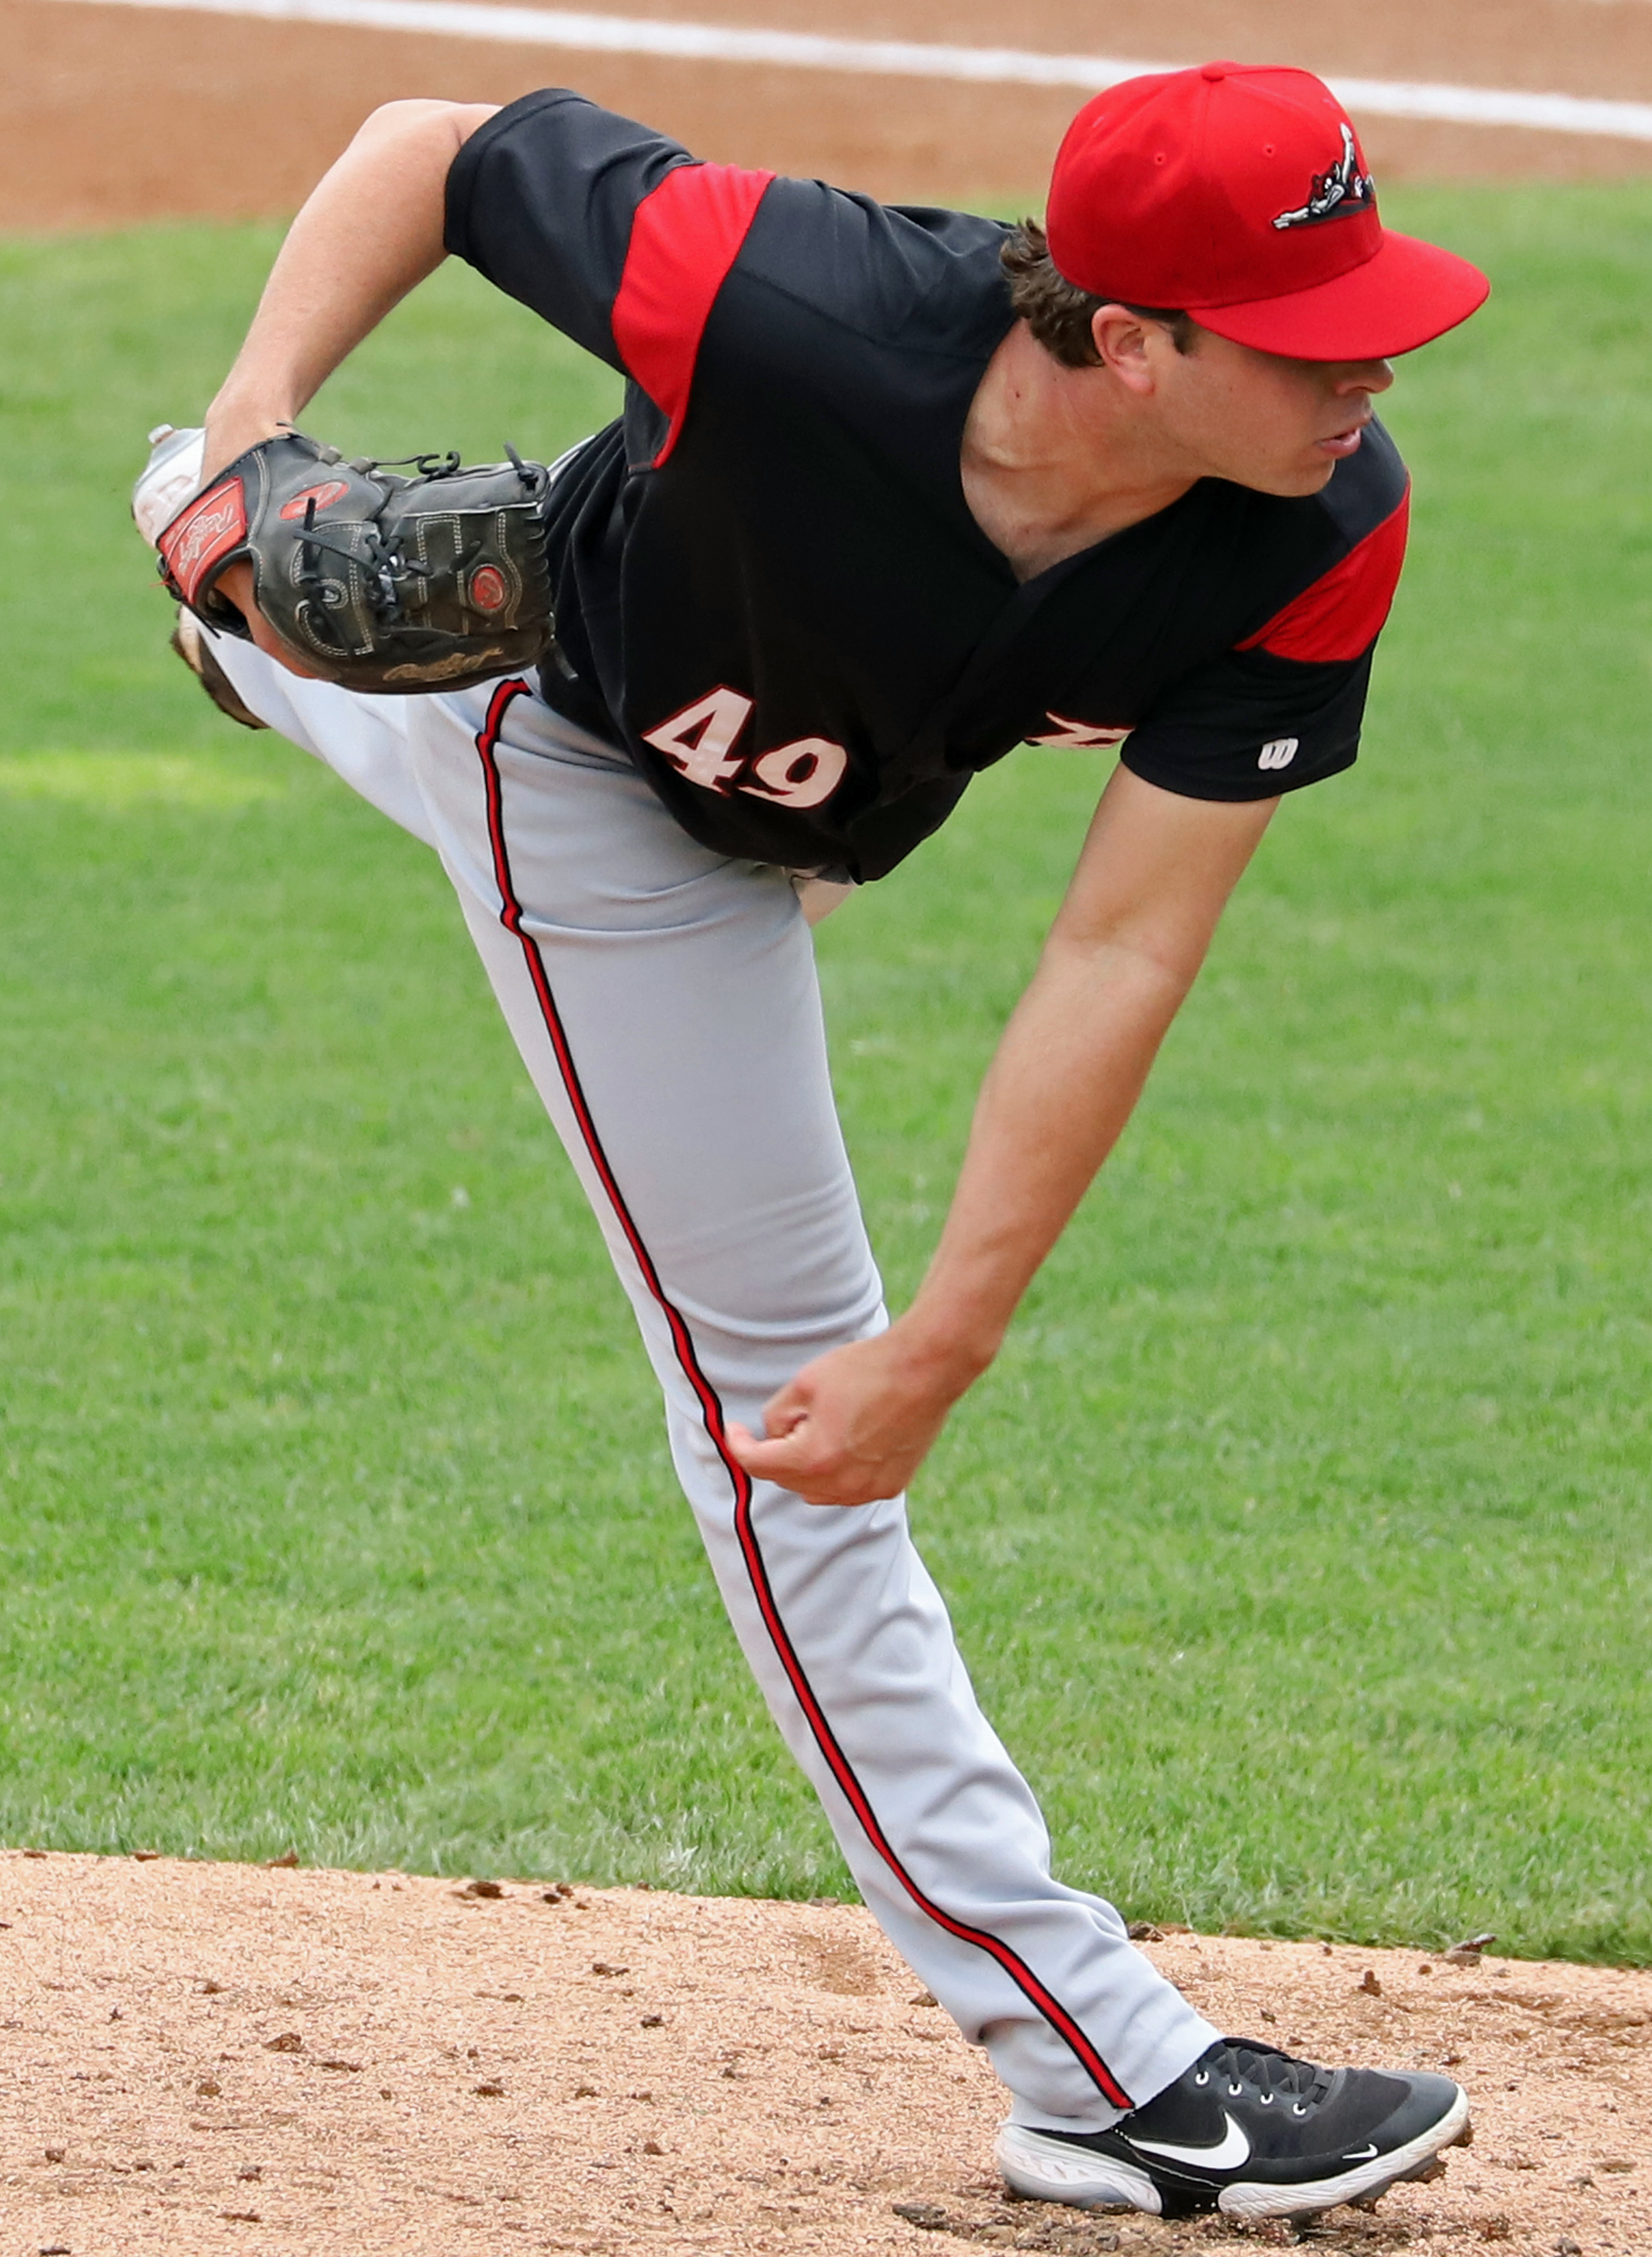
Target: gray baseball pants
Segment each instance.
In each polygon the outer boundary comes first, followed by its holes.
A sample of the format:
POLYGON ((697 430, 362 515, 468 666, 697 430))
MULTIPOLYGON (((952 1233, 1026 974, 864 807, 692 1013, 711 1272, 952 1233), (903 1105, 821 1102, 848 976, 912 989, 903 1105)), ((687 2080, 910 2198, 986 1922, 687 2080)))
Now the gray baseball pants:
POLYGON ((621 754, 562 721, 525 683, 407 699, 370 698, 290 676, 245 644, 216 637, 215 650, 248 706, 440 854, 516 1044, 591 1203, 664 1393, 671 1449, 737 1636, 787 1744, 815 1788, 864 1899, 904 1958, 971 2041, 985 2045, 1023 2125, 1098 2130, 1178 2077, 1218 2035, 1132 1944, 1113 1907, 1050 1878, 1048 1836, 1034 1799, 978 1709, 941 1597, 911 1542, 901 1498, 856 1509, 820 1508, 745 1475, 726 1450, 727 1421, 762 1429, 763 1402, 808 1360, 885 1325, 881 1293, 833 1102, 809 933, 785 873, 715 855, 684 834, 621 754))

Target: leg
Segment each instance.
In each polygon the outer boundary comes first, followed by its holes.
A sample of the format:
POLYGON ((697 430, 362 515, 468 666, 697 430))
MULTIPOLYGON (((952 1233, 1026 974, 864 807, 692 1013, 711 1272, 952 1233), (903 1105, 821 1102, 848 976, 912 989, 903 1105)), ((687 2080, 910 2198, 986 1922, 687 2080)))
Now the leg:
POLYGON ((191 621, 201 648, 216 662, 237 699, 258 724, 276 731, 335 770, 360 796, 427 845, 434 842, 413 768, 409 737, 410 709, 418 700, 358 696, 332 684, 293 676, 250 644, 191 621))
MULTIPOLYGON (((1129 1942, 1113 1909, 1049 1878, 1048 1838, 1036 1804, 977 1706, 941 1599, 910 1542, 902 1500, 849 1511, 821 1509, 745 1477, 723 1447, 725 1419, 755 1420, 768 1393, 809 1356, 882 1325, 881 1298, 831 1100, 811 949, 794 893, 781 874, 711 856, 679 831, 622 757, 571 732, 523 690, 502 684, 491 693, 406 701, 409 755, 423 793, 425 828, 443 858, 507 1021, 593 1204, 666 1395, 672 1448, 738 1636, 788 1744, 816 1788, 865 1900, 905 1957, 972 2041, 986 2044, 1024 2122, 1097 2130, 1177 2077, 1216 2035, 1129 1942)), ((362 704, 304 684, 264 692, 241 646, 230 658, 240 695, 279 727, 278 691, 307 744, 343 770, 359 755, 362 704)))

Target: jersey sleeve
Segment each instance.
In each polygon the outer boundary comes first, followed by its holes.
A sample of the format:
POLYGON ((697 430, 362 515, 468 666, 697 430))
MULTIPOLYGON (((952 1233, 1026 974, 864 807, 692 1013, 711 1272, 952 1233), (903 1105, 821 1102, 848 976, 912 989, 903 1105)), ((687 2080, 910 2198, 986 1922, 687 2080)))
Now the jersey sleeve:
POLYGON ((1351 766, 1356 759, 1374 647, 1391 606, 1405 552, 1408 496, 1404 494, 1380 523, 1247 639, 1176 683, 1130 736, 1120 756, 1126 765, 1146 780, 1183 796, 1233 802, 1266 798, 1320 780, 1351 766))
POLYGON ((639 386, 664 419, 657 463, 671 451, 685 415, 700 342, 715 298, 740 251, 773 174, 701 163, 674 140, 564 89, 547 89, 525 97, 496 114, 466 142, 448 173, 445 244, 491 281, 639 386))

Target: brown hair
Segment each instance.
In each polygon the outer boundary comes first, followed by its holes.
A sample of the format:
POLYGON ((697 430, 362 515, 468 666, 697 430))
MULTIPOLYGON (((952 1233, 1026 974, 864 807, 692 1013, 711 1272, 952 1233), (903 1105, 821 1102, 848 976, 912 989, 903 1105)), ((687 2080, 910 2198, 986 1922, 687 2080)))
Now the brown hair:
POLYGON ((1091 326, 1093 314, 1104 304, 1118 302, 1140 317, 1160 322, 1168 328, 1177 351, 1185 354, 1192 350, 1195 326, 1190 315, 1178 309, 1140 306, 1096 295, 1067 280, 1055 266, 1042 226, 1028 217, 1016 223, 1005 241, 999 257, 1010 279, 1013 308, 1018 317, 1026 320, 1034 339, 1059 362, 1070 367, 1094 366, 1099 364, 1091 326))

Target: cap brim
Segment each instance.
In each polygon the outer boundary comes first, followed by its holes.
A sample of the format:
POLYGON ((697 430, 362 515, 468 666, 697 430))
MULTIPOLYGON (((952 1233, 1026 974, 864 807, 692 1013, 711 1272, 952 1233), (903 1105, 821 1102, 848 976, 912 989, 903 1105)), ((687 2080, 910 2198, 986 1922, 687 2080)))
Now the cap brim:
POLYGON ((1489 295, 1490 282, 1472 264, 1433 244, 1387 230, 1377 255, 1342 277, 1288 295, 1232 305, 1185 308, 1200 325, 1231 341, 1268 353, 1315 361, 1352 361, 1391 357, 1415 350, 1469 318, 1489 295))

